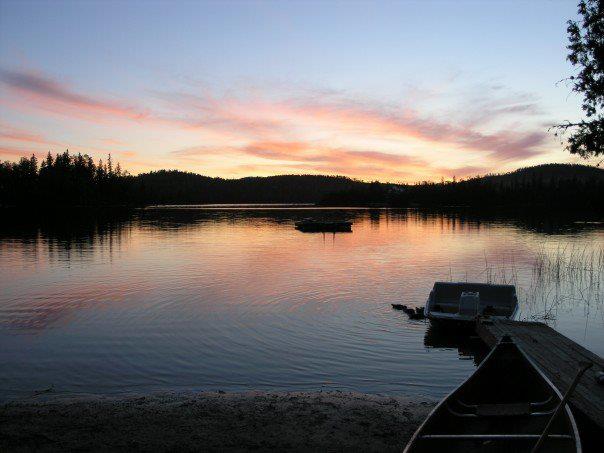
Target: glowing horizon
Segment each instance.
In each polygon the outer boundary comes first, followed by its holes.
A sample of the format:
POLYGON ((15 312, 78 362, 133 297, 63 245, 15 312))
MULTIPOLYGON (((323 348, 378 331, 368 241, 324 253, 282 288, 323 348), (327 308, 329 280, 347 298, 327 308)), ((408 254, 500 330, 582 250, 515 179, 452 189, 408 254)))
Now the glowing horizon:
POLYGON ((35 153, 38 157, 67 150, 105 159, 108 153, 132 174, 161 169, 175 169, 228 178, 290 174, 336 174, 360 179, 399 182, 459 178, 552 162, 575 162, 547 127, 580 114, 577 100, 568 96, 568 88, 554 84, 571 71, 565 61, 565 21, 575 14, 575 5, 490 5, 480 10, 467 3, 452 5, 381 5, 368 13, 368 4, 347 5, 344 11, 334 3, 314 4, 314 15, 300 4, 237 3, 226 5, 212 3, 182 4, 171 10, 169 3, 142 4, 115 4, 105 9, 102 4, 34 4, 6 1, 0 7, 0 161, 35 153), (436 13, 442 37, 421 34, 429 15, 436 13), (23 30, 24 19, 37 18, 38 30, 23 30), (419 17, 401 29, 393 18, 419 17), (57 31, 74 19, 78 23, 66 33, 57 31), (362 28, 372 39, 364 42, 357 35, 362 28), (474 40, 482 32, 484 42, 474 40), (423 36, 414 42, 414 33, 423 36))

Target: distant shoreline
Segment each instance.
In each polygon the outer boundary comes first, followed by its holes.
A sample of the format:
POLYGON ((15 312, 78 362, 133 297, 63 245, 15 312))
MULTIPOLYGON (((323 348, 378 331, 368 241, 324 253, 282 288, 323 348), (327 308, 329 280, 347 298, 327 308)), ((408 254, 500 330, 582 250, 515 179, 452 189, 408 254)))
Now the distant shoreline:
POLYGON ((107 164, 94 164, 87 155, 71 155, 67 152, 53 157, 49 155, 40 165, 35 157, 23 158, 18 162, 0 162, 0 206, 19 206, 29 209, 41 207, 136 207, 171 205, 186 206, 192 204, 222 206, 229 204, 245 205, 286 204, 318 205, 326 207, 344 206, 408 208, 429 208, 458 206, 479 208, 503 208, 546 209, 555 211, 584 209, 602 211, 604 204, 604 169, 583 165, 561 164, 547 164, 523 168, 509 173, 491 174, 464 179, 436 182, 424 181, 417 184, 366 182, 342 176, 316 175, 284 175, 227 179, 174 170, 162 170, 133 176, 107 164))
POLYGON ((0 405, 0 450, 17 450, 70 451, 74 450, 215 451, 339 451, 343 450, 384 452, 401 450, 436 402, 427 398, 393 397, 347 392, 255 392, 235 393, 213 392, 189 393, 164 393, 118 397, 87 396, 83 397, 43 396, 0 405))

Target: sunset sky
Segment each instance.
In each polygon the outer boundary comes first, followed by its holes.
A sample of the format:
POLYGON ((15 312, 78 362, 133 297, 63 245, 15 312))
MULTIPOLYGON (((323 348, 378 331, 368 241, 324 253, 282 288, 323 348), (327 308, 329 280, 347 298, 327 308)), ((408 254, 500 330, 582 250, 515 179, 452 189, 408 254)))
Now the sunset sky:
POLYGON ((224 177, 303 173, 340 174, 367 180, 409 182, 499 172, 544 162, 576 162, 547 128, 557 122, 579 118, 580 100, 561 79, 572 74, 566 55, 566 20, 576 17, 576 0, 553 1, 281 2, 125 2, 37 2, 0 0, 0 160, 14 160, 23 155, 69 150, 104 158, 109 153, 132 173, 171 168, 224 177))

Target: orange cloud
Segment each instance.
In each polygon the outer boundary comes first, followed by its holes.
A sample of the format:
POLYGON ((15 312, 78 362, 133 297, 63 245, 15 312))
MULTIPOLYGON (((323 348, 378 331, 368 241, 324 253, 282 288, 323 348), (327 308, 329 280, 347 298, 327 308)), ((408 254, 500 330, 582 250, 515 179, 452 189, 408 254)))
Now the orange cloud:
POLYGON ((112 146, 123 146, 127 145, 124 141, 116 139, 110 138, 104 138, 100 140, 101 143, 112 146))
POLYGON ((285 160, 303 162, 317 162, 337 164, 374 163, 389 165, 426 165, 426 163, 414 157, 404 155, 387 153, 375 151, 360 151, 329 147, 322 145, 313 145, 312 143, 296 142, 256 142, 241 148, 241 151, 250 155, 267 159, 276 160, 285 160))
POLYGON ((283 104, 285 113, 300 118, 305 118, 315 122, 319 121, 330 125, 337 131, 383 137, 404 138, 412 138, 432 143, 453 145, 461 150, 467 149, 485 152, 497 161, 507 161, 511 159, 531 157, 542 152, 538 147, 546 141, 547 135, 546 131, 523 132, 516 130, 505 130, 492 133, 484 133, 465 126, 452 124, 429 118, 424 118, 416 112, 409 110, 394 112, 383 108, 362 105, 350 101, 331 105, 311 104, 300 106, 283 104))
MULTIPOLYGON (((96 122, 102 118, 134 121, 142 128, 160 125, 179 131, 187 139, 205 141, 202 146, 189 146, 172 152, 171 156, 188 163, 199 162, 200 156, 212 156, 215 161, 224 156, 247 158, 245 162, 236 162, 232 168, 255 164, 257 160, 266 161, 270 167, 359 175, 364 170, 371 180, 389 174, 425 176, 428 172, 435 176, 467 173, 473 169, 488 170, 498 166, 535 157, 545 152, 548 135, 544 129, 491 128, 487 131, 479 129, 480 125, 492 119, 512 115, 529 117, 538 113, 538 105, 525 98, 488 99, 447 118, 426 116, 409 107, 398 107, 382 102, 359 101, 335 92, 305 93, 297 97, 260 96, 218 97, 210 93, 199 94, 181 93, 154 93, 155 97, 164 103, 162 114, 134 106, 130 103, 79 93, 64 84, 43 75, 28 72, 0 70, 0 80, 13 93, 39 109, 96 122), (412 147, 431 150, 431 159, 435 159, 435 152, 442 152, 439 162, 427 161, 420 151, 412 151, 412 147), (482 161, 477 165, 464 163, 476 160, 480 154, 482 161), (462 159, 465 153, 472 154, 472 159, 462 159)), ((0 139, 49 144, 38 134, 7 132, 0 139)), ((102 139, 103 144, 125 147, 129 144, 113 139, 102 139)), ((121 150, 122 156, 131 157, 134 153, 121 150)))
MULTIPOLYGON (((486 133, 475 129, 461 121, 456 123, 425 117, 411 109, 397 109, 378 103, 364 103, 344 98, 320 100, 315 96, 300 100, 296 99, 276 101, 224 99, 218 101, 210 96, 198 96, 179 93, 162 96, 176 107, 178 103, 190 113, 180 121, 192 128, 212 127, 226 131, 247 139, 279 141, 293 134, 298 129, 327 132, 337 137, 370 137, 382 140, 403 140, 414 139, 425 143, 448 146, 460 151, 469 150, 482 152, 494 161, 505 162, 537 156, 544 152, 543 147, 548 137, 546 130, 524 131, 515 128, 486 133)), ((488 115, 492 118, 515 111, 518 115, 532 115, 537 111, 533 104, 508 106, 503 99, 504 106, 491 105, 480 116, 488 115)), ((460 117, 469 116, 470 122, 479 123, 476 112, 464 112, 460 117)))
POLYGON ((40 156, 40 152, 36 151, 37 152, 32 152, 32 150, 26 148, 20 147, 0 146, 0 155, 15 157, 28 157, 32 155, 40 156))
POLYGON ((223 155, 227 154, 249 156, 266 160, 268 164, 246 164, 237 166, 238 172, 244 169, 260 171, 265 174, 268 169, 277 169, 277 172, 291 171, 295 173, 311 172, 315 173, 319 172, 332 174, 336 173, 344 175, 355 176, 366 175, 372 173, 396 178, 407 177, 418 171, 429 167, 427 162, 416 157, 375 151, 353 150, 331 147, 314 143, 296 142, 275 142, 265 141, 251 143, 245 146, 218 150, 213 148, 201 147, 188 148, 175 151, 171 154, 181 157, 192 158, 214 155, 218 152, 223 155))

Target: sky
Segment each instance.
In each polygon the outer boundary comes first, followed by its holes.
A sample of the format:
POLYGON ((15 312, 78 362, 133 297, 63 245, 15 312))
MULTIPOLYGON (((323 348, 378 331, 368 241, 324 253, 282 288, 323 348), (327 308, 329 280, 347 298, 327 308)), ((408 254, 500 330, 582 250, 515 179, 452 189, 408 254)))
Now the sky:
POLYGON ((255 175, 296 174, 340 174, 364 180, 407 182, 461 178, 549 162, 580 162, 549 129, 553 123, 580 118, 580 100, 562 80, 574 72, 566 59, 566 20, 576 18, 576 1, 402 1, 396 2, 146 1, 0 1, 0 160, 17 160, 20 156, 68 151, 105 159, 109 154, 132 174, 163 169, 176 169, 229 178, 255 175))

